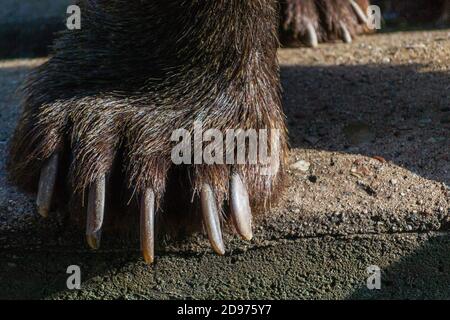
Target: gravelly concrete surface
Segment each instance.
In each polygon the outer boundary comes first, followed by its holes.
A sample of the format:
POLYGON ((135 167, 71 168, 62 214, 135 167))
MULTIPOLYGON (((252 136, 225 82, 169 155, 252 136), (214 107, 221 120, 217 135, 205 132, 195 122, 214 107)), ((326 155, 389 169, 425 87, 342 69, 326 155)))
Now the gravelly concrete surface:
POLYGON ((102 250, 95 255, 87 250, 82 236, 64 225, 61 217, 56 215, 46 222, 38 218, 33 207, 33 200, 7 184, 4 168, 6 145, 18 115, 18 98, 14 92, 28 70, 44 60, 11 60, 0 62, 0 162, 0 298, 52 298, 56 299, 107 298, 359 298, 450 298, 450 238, 447 232, 449 224, 450 142, 450 30, 431 32, 399 33, 362 37, 352 45, 323 45, 318 50, 300 49, 284 49, 280 51, 285 104, 293 150, 287 191, 280 195, 281 204, 259 218, 254 241, 245 244, 232 235, 226 237, 228 253, 224 258, 214 256, 202 235, 193 235, 188 239, 176 242, 167 240, 160 244, 157 264, 147 268, 140 259, 135 240, 122 243, 107 237, 102 250), (82 291, 64 291, 67 266, 74 264, 82 266, 84 283, 82 291), (366 267, 373 264, 383 268, 383 290, 374 293, 365 289, 366 267))

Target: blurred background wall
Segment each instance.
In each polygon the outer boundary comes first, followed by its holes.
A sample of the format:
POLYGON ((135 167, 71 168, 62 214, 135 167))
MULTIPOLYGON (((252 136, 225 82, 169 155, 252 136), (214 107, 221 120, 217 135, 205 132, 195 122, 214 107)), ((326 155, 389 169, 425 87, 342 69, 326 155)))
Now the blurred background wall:
POLYGON ((67 6, 73 2, 72 0, 0 0, 0 58, 11 58, 29 56, 46 55, 48 52, 48 47, 52 41, 54 32, 61 30, 64 26, 67 6))

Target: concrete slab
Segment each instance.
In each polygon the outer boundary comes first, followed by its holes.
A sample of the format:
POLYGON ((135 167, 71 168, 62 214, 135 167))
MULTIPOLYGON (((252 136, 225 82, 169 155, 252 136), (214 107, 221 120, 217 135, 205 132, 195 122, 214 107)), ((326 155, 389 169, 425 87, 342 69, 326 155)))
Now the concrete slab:
POLYGON ((105 235, 106 242, 99 254, 87 251, 82 234, 73 233, 57 215, 45 222, 38 218, 33 206, 33 198, 23 195, 7 183, 4 168, 6 146, 18 115, 18 98, 14 92, 26 73, 44 60, 11 60, 0 62, 0 165, 0 298, 96 299, 101 298, 162 299, 177 298, 268 298, 272 299, 331 298, 450 298, 450 238, 448 233, 450 210, 450 120, 450 30, 430 32, 399 33, 362 37, 352 45, 324 45, 317 49, 284 49, 280 51, 285 106, 288 119, 292 149, 288 188, 280 197, 280 205, 259 216, 254 240, 247 244, 230 234, 226 235, 227 255, 221 258, 214 255, 203 235, 195 235, 180 241, 167 241, 160 244, 156 266, 146 267, 140 258, 137 241, 122 243, 105 235), (66 270, 69 265, 78 265, 82 268, 83 286, 81 291, 66 290, 66 270), (366 289, 367 268, 377 264, 382 270, 383 290, 375 292, 366 289))

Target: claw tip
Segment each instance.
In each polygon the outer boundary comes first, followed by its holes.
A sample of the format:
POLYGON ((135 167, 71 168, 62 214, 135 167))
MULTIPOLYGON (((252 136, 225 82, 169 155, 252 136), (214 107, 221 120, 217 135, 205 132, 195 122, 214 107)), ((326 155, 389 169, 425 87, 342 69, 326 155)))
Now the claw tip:
POLYGON ((39 214, 42 218, 48 218, 49 212, 50 211, 46 208, 38 206, 37 209, 37 210, 39 214))
POLYGON ((90 248, 94 250, 98 250, 100 247, 100 242, 96 235, 88 235, 86 236, 87 242, 90 248))
POLYGON ((146 264, 151 265, 154 263, 154 256, 145 252, 143 252, 143 257, 146 264))
POLYGON ((213 245, 213 249, 218 255, 223 256, 225 255, 225 248, 223 244, 215 244, 217 245, 213 245))
POLYGON ((253 239, 253 235, 251 231, 250 233, 243 234, 242 237, 243 239, 247 241, 251 241, 253 239))

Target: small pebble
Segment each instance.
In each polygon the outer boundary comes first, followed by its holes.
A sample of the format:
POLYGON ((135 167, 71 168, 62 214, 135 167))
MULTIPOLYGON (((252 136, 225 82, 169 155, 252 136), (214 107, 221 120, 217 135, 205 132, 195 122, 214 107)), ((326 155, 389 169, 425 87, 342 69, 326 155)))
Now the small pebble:
POLYGON ((311 164, 309 162, 302 160, 300 160, 291 166, 292 169, 295 169, 300 171, 305 172, 309 171, 311 164))

